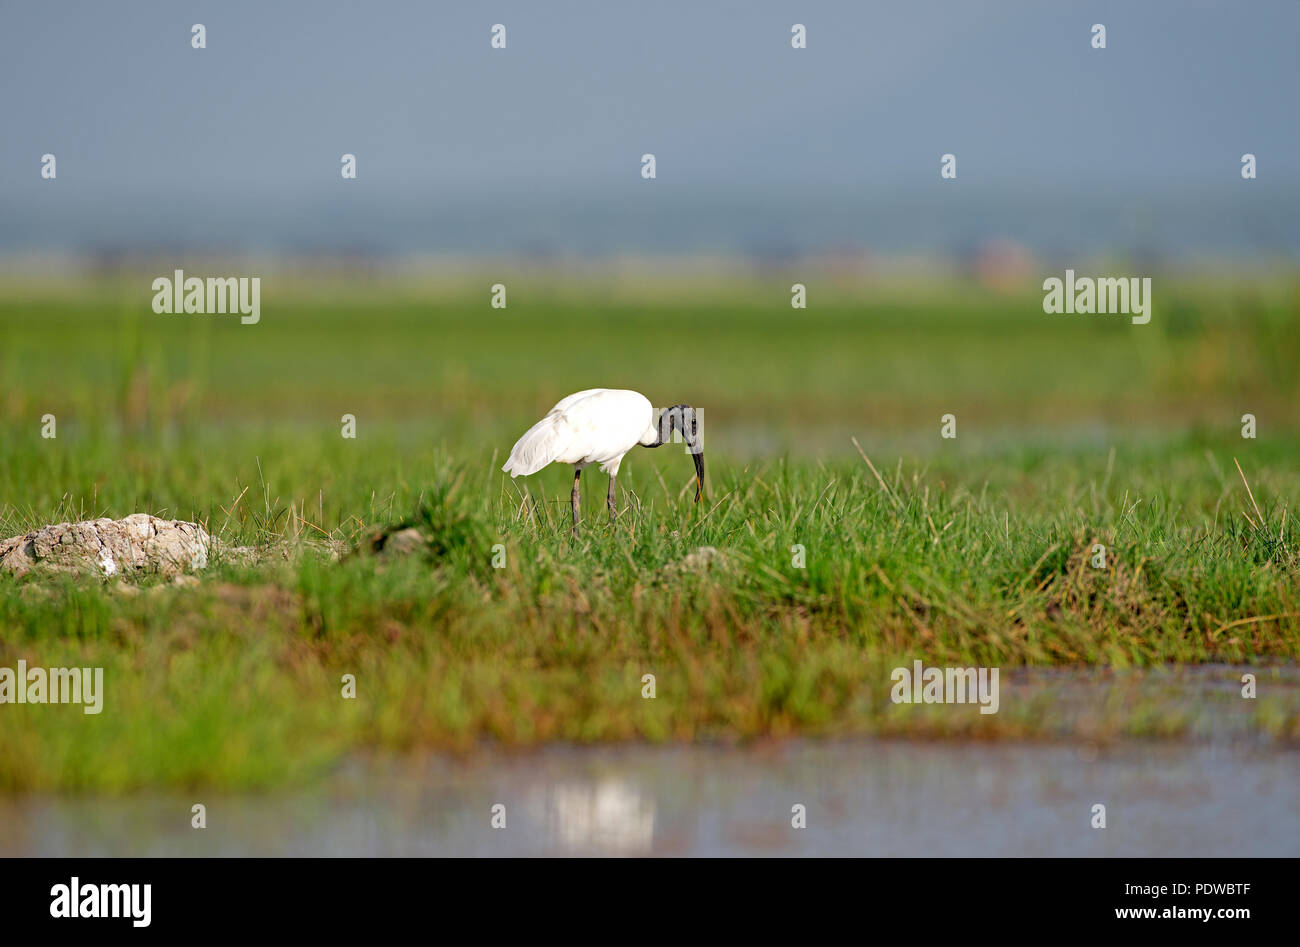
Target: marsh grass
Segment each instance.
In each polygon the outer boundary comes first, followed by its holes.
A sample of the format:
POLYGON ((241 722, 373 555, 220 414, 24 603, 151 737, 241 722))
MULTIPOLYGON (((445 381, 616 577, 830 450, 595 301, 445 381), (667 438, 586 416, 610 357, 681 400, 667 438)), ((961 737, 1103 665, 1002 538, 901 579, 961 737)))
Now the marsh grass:
MULTIPOLYGON (((1064 458, 997 467, 1003 487, 993 488, 977 470, 897 466, 878 481, 863 462, 714 464, 709 497, 697 507, 673 487, 686 470, 638 468, 615 528, 590 503, 576 541, 543 482, 470 489, 494 476, 443 460, 427 483, 403 487, 331 525, 307 518, 309 504, 293 505, 307 529, 240 503, 227 523, 227 540, 261 544, 268 556, 257 565, 218 561, 196 589, 146 581, 140 589, 85 579, 0 580, 1 662, 106 667, 106 711, 93 718, 72 707, 8 707, 0 741, 0 772, 7 787, 121 788, 159 784, 268 785, 309 775, 350 749, 469 748, 482 741, 730 739, 791 734, 1060 736, 1077 727, 1006 698, 993 718, 948 706, 903 717, 887 700, 890 670, 919 658, 932 665, 1149 667, 1171 663, 1258 663, 1294 659, 1300 646, 1300 601, 1295 534, 1275 491, 1295 491, 1295 479, 1264 478, 1251 505, 1243 486, 1220 481, 1200 449, 1136 458, 1064 458), (365 538, 373 529, 411 526, 427 536, 425 548, 402 558, 366 555, 365 538), (357 675, 358 700, 340 698, 342 674, 357 675), (1107 568, 1090 564, 1094 543, 1107 545, 1107 568), (657 698, 640 697, 645 673, 656 676, 657 698), (805 569, 791 564, 794 544, 806 547, 805 569), (495 544, 505 546, 505 568, 491 567, 495 544), (692 556, 703 546, 719 550, 713 559, 692 556)), ((1130 707, 1088 723, 1088 736, 1179 733, 1178 716, 1130 707)), ((1277 739, 1300 739, 1300 704, 1261 701, 1257 730, 1277 739)))
MULTIPOLYGON (((692 464, 673 450, 631 453, 620 477, 620 516, 612 529, 605 519, 603 475, 585 473, 583 529, 569 537, 567 470, 511 481, 497 469, 512 439, 559 395, 598 382, 587 369, 698 318, 698 312, 626 310, 616 325, 592 303, 572 310, 573 331, 558 338, 509 315, 520 336, 492 335, 456 313, 425 317, 404 301, 381 307, 360 336, 350 302, 324 306, 319 323, 267 315, 262 335, 170 321, 151 334, 137 316, 49 302, 1 307, 6 376, 0 384, 0 534, 10 536, 50 522, 142 512, 200 521, 225 544, 258 550, 258 562, 218 554, 198 585, 0 576, 0 665, 104 666, 105 712, 92 717, 69 705, 0 708, 0 789, 124 790, 141 786, 265 787, 308 778, 360 749, 469 749, 483 742, 725 740, 788 735, 896 734, 993 738, 1180 736, 1193 727, 1186 708, 1108 700, 1088 714, 1051 714, 1051 697, 1005 694, 996 716, 953 705, 901 711, 887 699, 893 667, 911 664, 1112 670, 1294 662, 1300 649, 1300 576, 1293 514, 1300 491, 1300 449, 1292 435, 1296 370, 1259 348, 1289 344, 1272 326, 1295 317, 1285 302, 1258 302, 1260 328, 1193 305, 1147 337, 1068 326, 1091 361, 1060 355, 1061 338, 1035 320, 1011 349, 994 347, 987 327, 1013 324, 993 301, 954 297, 955 316, 907 300, 832 306, 791 333, 767 308, 725 307, 699 331, 729 349, 697 399, 708 410, 709 482, 703 503, 691 503, 692 464), (370 555, 369 537, 413 526, 427 541, 411 556, 370 555), (31 319, 82 330, 57 358, 31 319), (956 443, 939 442, 937 411, 956 402, 962 427, 956 443), (1236 436, 1242 401, 1268 419, 1256 441, 1236 436), (401 354, 426 339, 431 367, 424 387, 401 354), (1052 432, 1014 436, 1044 405, 1063 419, 1052 432), (57 441, 36 435, 46 402, 61 419, 57 441), (342 440, 336 418, 357 412, 359 439, 342 440), (117 339, 103 365, 81 339, 117 339), (779 438, 758 448, 738 432, 762 429, 779 438), (357 700, 341 698, 341 675, 356 675, 357 700), (655 674, 657 698, 642 699, 642 675, 655 674), (852 347, 871 353, 856 367, 842 359, 852 347), (992 361, 984 375, 968 375, 983 352, 992 361), (1092 566, 1094 545, 1106 546, 1106 568, 1092 566), (1086 422, 1112 417, 1102 438, 1086 422), (771 366, 760 379, 742 363, 771 366), (1113 419, 1138 410, 1128 428, 1113 419)), ((1245 710, 1245 732, 1271 740, 1300 741, 1300 695, 1268 689, 1245 710)), ((637 367, 625 383, 677 399, 689 377, 674 363, 637 367)))

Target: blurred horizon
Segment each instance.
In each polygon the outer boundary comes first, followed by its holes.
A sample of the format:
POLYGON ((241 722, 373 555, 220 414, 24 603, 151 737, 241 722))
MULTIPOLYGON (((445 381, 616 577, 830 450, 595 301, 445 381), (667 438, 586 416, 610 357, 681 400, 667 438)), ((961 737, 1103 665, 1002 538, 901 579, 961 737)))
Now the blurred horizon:
POLYGON ((95 259, 170 252, 385 259, 420 253, 549 259, 700 253, 763 261, 826 255, 913 255, 960 262, 994 244, 1048 260, 1115 254, 1143 261, 1294 261, 1300 254, 1300 135, 1291 100, 1300 82, 1300 4, 1285 2, 1221 3, 1003 2, 986 8, 942 0, 889 9, 844 9, 828 3, 658 4, 652 10, 502 2, 487 10, 432 10, 412 0, 389 0, 360 10, 333 0, 302 8, 148 0, 122 8, 90 4, 12 7, 0 38, 0 86, 8 91, 0 153, 0 259, 52 256, 95 259), (941 180, 938 167, 944 153, 957 155, 957 180, 941 180), (1256 154, 1259 178, 1241 179, 1241 154, 1256 154), (657 179, 640 179, 641 154, 656 154, 657 179), (1090 48, 1090 25, 1107 26, 1107 49, 1090 48), (807 26, 808 48, 790 48, 792 23, 807 26), (507 26, 507 49, 488 46, 493 23, 507 26), (340 178, 340 157, 357 155, 357 179, 340 178), (206 25, 207 49, 190 48, 192 23, 206 25), (57 179, 39 175, 44 153, 57 156, 57 179))
POLYGON ((304 8, 143 0, 120 9, 88 4, 13 8, 0 35, 0 84, 9 91, 0 168, 0 415, 16 423, 39 407, 77 423, 192 433, 243 419, 295 419, 305 427, 362 410, 369 429, 433 418, 427 434, 481 452, 567 391, 610 385, 707 406, 734 453, 845 448, 854 429, 928 439, 941 415, 959 410, 972 442, 1063 432, 1237 431, 1243 412, 1258 413, 1268 434, 1298 429, 1295 320, 1300 308, 1300 131, 1291 100, 1300 78, 1298 3, 1223 4, 1001 1, 991 8, 938 0, 883 10, 773 1, 612 9, 505 2, 485 12, 387 0, 360 9, 332 0, 304 8), (1082 276, 1153 277, 1153 324, 1135 329, 1127 317, 1045 314, 1042 281, 1069 268, 1082 276), (152 280, 181 268, 190 276, 264 277, 260 322, 154 313, 152 280), (1259 178, 1241 178, 1241 154, 1255 154, 1259 178), (956 155, 957 179, 940 177, 941 155, 956 155), (1092 23, 1106 24, 1107 48, 1091 48, 1092 23), (790 47, 793 23, 807 27, 807 49, 790 47), (792 306, 792 283, 807 285, 807 309, 792 306), (357 179, 340 176, 342 155, 356 155, 357 179), (57 156, 57 178, 40 177, 44 153, 57 156), (642 154, 656 155, 656 179, 641 178, 642 154), (490 47, 494 23, 506 25, 507 48, 490 47), (193 23, 206 26, 206 49, 191 48, 193 23), (509 309, 490 299, 496 283, 508 286, 509 309), (669 340, 689 340, 689 353, 669 356, 669 340))

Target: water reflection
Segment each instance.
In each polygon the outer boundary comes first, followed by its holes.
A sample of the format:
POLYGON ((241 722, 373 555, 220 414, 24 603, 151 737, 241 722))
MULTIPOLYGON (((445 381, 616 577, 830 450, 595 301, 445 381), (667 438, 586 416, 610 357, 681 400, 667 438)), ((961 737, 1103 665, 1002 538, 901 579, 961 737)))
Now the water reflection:
POLYGON ((159 856, 563 856, 567 855, 1118 856, 1300 856, 1300 795, 1294 790, 1300 751, 1230 743, 1192 746, 1162 743, 1034 745, 884 741, 792 742, 743 747, 689 746, 551 747, 531 753, 482 752, 469 760, 356 758, 322 786, 274 795, 208 795, 208 829, 190 829, 190 795, 151 795, 111 799, 67 797, 0 800, 0 855, 159 856), (1106 804, 1111 829, 1093 830, 1088 819, 1094 803, 1106 804), (806 806, 807 828, 791 828, 791 806, 806 806), (508 827, 492 828, 492 808, 507 806, 508 827))
POLYGON ((653 846, 656 808, 654 800, 643 793, 635 784, 619 779, 601 778, 591 784, 570 782, 536 792, 531 802, 534 811, 538 811, 549 836, 565 851, 578 854, 587 853, 632 855, 649 853, 653 846))
MULTIPOLYGON (((354 756, 316 787, 265 795, 175 794, 0 798, 0 856, 240 856, 871 855, 904 856, 1127 856, 1300 855, 1300 749, 1262 733, 1255 701, 1241 700, 1239 667, 1200 666, 1136 674, 1109 670, 1023 669, 1004 676, 1003 707, 1029 708, 1047 731, 1072 735, 1061 743, 799 741, 745 745, 547 747, 528 752, 482 751, 463 759, 354 756), (1118 723, 1132 719, 1139 707, 1152 720, 1178 721, 1188 741, 1111 742, 1118 723), (1093 830, 1088 819, 1094 804, 1105 803, 1112 829, 1093 830), (192 804, 207 805, 208 829, 190 829, 192 804), (806 806, 807 828, 791 828, 791 806, 806 806), (492 809, 506 806, 507 828, 492 828, 492 809)), ((1300 668, 1285 665, 1254 669, 1264 684, 1259 701, 1283 733, 1300 697, 1300 668)))

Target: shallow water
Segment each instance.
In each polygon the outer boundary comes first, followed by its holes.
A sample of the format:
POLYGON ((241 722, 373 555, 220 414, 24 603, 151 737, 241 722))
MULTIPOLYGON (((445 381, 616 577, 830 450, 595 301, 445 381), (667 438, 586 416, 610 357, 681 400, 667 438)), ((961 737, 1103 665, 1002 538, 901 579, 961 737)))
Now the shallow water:
POLYGON ((464 759, 354 756, 316 787, 268 794, 142 794, 118 798, 35 796, 0 799, 0 855, 60 856, 637 855, 1300 856, 1300 750, 1263 739, 1254 712, 1268 700, 1284 718, 1300 704, 1300 668, 1290 664, 1256 668, 1210 665, 1132 671, 1025 668, 1007 672, 1002 683, 1002 712, 1031 712, 1044 732, 1071 736, 1056 743, 795 740, 743 745, 553 746, 531 751, 482 750, 464 759), (1141 712, 1146 720, 1177 720, 1180 740, 1111 742, 1098 736, 1141 712), (1241 675, 1256 673, 1261 703, 1241 698, 1241 675), (191 829, 191 805, 207 806, 207 829, 191 829), (806 829, 792 828, 792 805, 806 806, 806 829), (1096 804, 1106 805, 1106 829, 1090 826, 1096 804), (505 806, 506 828, 492 828, 493 806, 505 806))
POLYGON ((30 798, 0 802, 0 854, 104 856, 214 855, 385 856, 599 855, 1126 856, 1300 855, 1300 751, 1252 747, 1130 743, 1115 747, 877 741, 789 742, 748 747, 694 746, 553 747, 526 753, 483 752, 468 760, 353 760, 313 791, 254 796, 154 795, 115 799, 30 798), (207 804, 207 829, 189 828, 193 803, 207 804), (791 806, 806 806, 807 828, 791 828, 791 806), (1106 805, 1107 828, 1091 828, 1092 806, 1106 805), (506 829, 491 828, 492 806, 506 806, 506 829))

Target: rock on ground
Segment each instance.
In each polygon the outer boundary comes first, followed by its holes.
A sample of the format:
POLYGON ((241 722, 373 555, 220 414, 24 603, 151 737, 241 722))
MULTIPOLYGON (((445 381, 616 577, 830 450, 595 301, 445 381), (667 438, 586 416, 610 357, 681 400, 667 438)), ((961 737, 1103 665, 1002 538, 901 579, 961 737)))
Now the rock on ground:
POLYGON ((713 546, 700 546, 681 559, 666 565, 663 570, 670 573, 693 572, 707 572, 715 570, 725 570, 729 565, 729 561, 725 553, 713 546))
POLYGON ((390 533, 381 533, 371 539, 371 549, 378 554, 387 556, 398 555, 410 555, 428 547, 428 540, 420 531, 414 528, 406 528, 390 533))
POLYGON ((150 574, 170 576, 206 568, 213 539, 201 526, 191 522, 162 519, 138 512, 119 520, 105 519, 50 525, 24 535, 0 541, 0 570, 22 575, 34 569, 57 572, 83 572, 105 577, 150 574))

